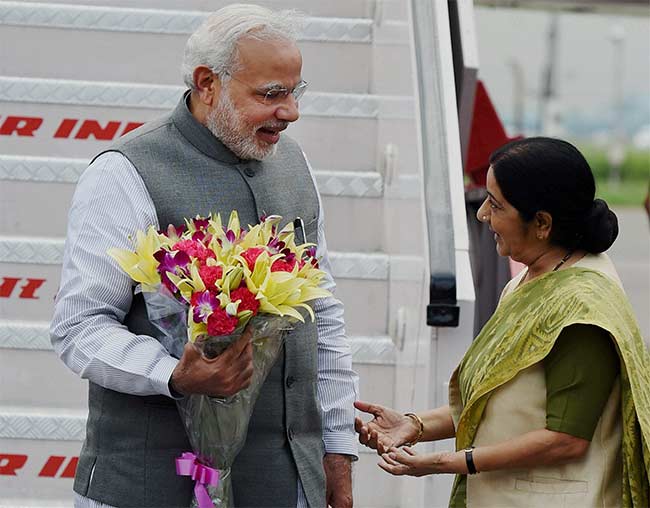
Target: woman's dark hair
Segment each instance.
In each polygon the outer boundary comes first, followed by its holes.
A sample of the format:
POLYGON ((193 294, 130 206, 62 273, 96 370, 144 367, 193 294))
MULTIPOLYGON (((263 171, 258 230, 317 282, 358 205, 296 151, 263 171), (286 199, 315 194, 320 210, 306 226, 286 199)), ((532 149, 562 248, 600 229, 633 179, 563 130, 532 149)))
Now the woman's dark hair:
POLYGON ((570 249, 583 249, 591 253, 599 253, 608 249, 618 236, 618 222, 616 216, 602 199, 595 199, 595 182, 590 166, 580 152, 568 142, 552 138, 534 137, 510 142, 492 153, 489 161, 504 198, 517 209, 524 220, 530 222, 538 211, 546 211, 551 215, 553 221, 550 240, 555 244, 570 249))

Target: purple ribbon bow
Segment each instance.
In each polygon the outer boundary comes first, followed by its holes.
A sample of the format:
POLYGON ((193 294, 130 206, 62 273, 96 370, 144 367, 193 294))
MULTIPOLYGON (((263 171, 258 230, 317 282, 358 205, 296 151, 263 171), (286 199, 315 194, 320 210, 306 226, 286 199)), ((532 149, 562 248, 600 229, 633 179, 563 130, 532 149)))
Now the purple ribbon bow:
POLYGON ((199 508, 215 508, 207 490, 206 485, 217 486, 219 482, 219 470, 201 464, 195 454, 190 452, 184 452, 181 456, 176 459, 176 471, 178 476, 189 476, 195 481, 194 492, 199 508))

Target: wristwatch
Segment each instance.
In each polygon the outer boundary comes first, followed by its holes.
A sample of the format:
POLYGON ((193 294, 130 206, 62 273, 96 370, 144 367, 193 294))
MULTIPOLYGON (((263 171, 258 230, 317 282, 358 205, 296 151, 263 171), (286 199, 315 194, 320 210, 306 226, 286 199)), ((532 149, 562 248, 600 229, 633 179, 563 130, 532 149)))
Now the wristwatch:
POLYGON ((468 448, 464 449, 466 462, 468 473, 472 475, 477 473, 478 472, 475 466, 473 459, 473 454, 474 446, 472 446, 468 448))

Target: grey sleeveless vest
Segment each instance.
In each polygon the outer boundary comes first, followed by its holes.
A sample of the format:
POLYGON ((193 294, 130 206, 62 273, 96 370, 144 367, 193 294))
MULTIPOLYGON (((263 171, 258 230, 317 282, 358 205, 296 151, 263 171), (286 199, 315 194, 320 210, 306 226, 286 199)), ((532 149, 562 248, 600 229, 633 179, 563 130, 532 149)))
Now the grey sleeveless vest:
MULTIPOLYGON (((298 216, 305 221, 307 241, 316 243, 318 210, 317 194, 300 148, 284 135, 281 140, 276 155, 262 162, 240 160, 191 115, 186 105, 187 93, 172 113, 131 132, 108 150, 120 152, 131 161, 141 176, 154 203, 161 228, 171 224, 183 224, 183 218, 219 211, 225 221, 233 208, 238 211, 242 224, 256 224, 262 214, 279 214, 288 222, 298 216)), ((324 453, 321 430, 320 407, 317 398, 317 333, 315 323, 298 324, 286 336, 285 349, 264 384, 250 422, 246 444, 233 465, 233 488, 236 507, 296 507, 297 481, 300 477, 310 507, 325 507, 325 483, 322 461, 324 453)), ((89 414, 86 437, 79 460, 74 486, 77 493, 108 504, 121 507, 186 507, 190 504, 193 482, 175 475, 174 459, 190 447, 174 401, 166 396, 139 397, 109 390, 91 382, 89 386, 89 414)), ((124 322, 133 333, 157 336, 149 321, 142 297, 137 295, 124 322)))

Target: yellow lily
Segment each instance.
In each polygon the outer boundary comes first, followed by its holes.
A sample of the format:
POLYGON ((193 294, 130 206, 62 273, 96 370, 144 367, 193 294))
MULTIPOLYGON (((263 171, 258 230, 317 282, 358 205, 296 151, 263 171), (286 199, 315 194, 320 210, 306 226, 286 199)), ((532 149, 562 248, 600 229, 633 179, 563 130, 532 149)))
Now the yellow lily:
POLYGON ((154 257, 154 253, 158 251, 163 244, 161 237, 153 226, 150 226, 146 233, 140 231, 136 232, 135 251, 131 251, 127 249, 110 248, 107 252, 130 277, 136 282, 141 283, 143 291, 155 291, 160 282, 160 276, 157 271, 158 262, 154 257))

